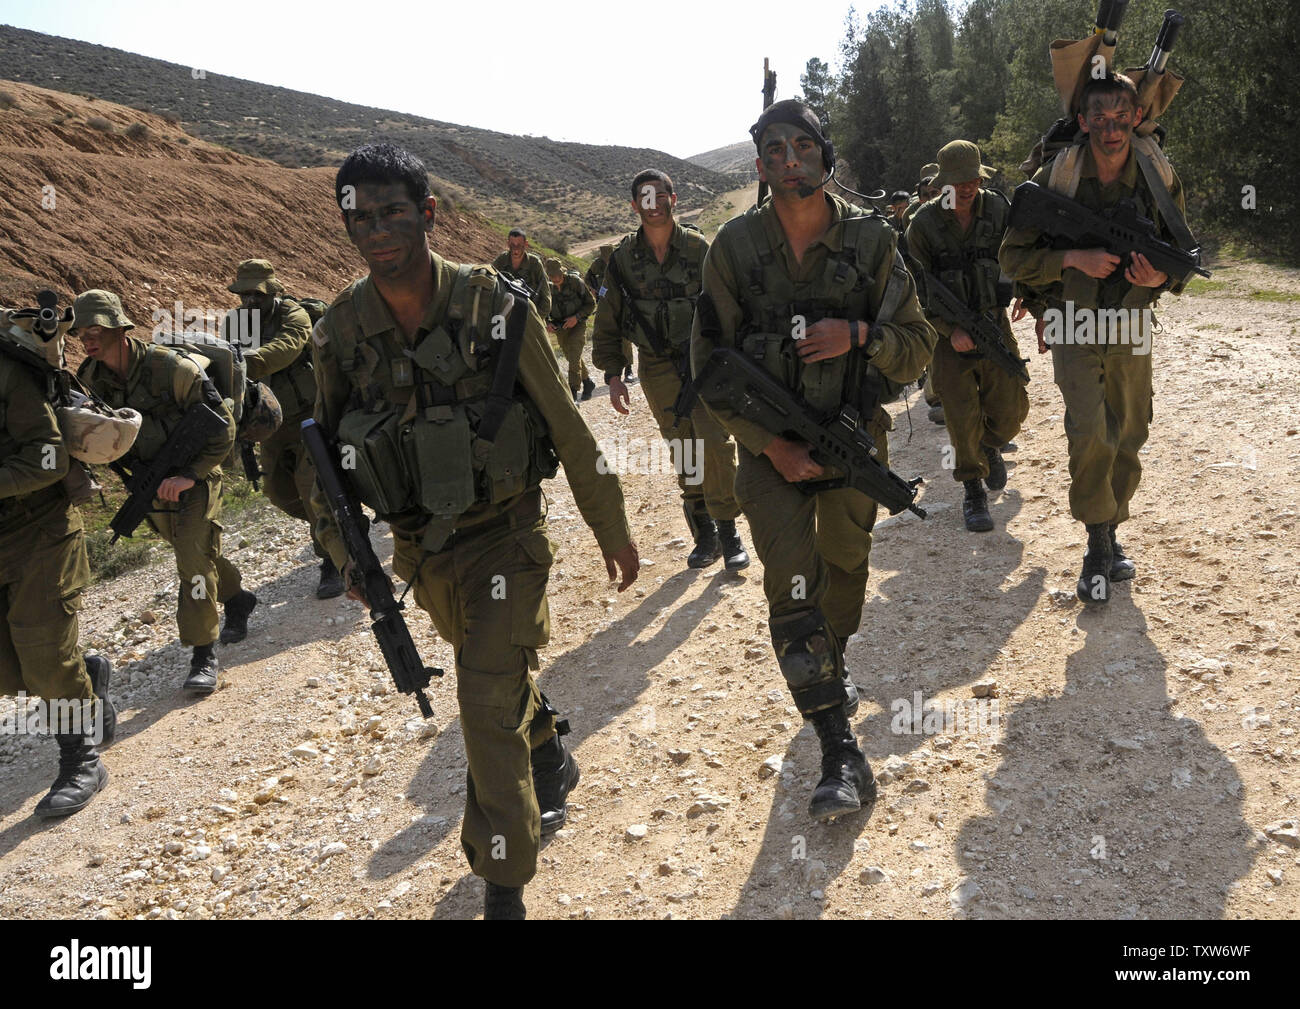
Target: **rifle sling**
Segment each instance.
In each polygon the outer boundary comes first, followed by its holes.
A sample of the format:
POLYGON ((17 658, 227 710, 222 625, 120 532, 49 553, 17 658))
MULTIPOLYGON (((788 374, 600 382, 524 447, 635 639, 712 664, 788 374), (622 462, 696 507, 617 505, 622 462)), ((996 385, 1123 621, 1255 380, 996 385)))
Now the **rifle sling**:
POLYGON ((507 321, 505 341, 497 360, 492 382, 476 434, 479 440, 489 444, 493 443, 508 412, 514 402, 513 397, 528 315, 529 298, 521 296, 520 289, 512 292, 514 299, 514 305, 507 321))
POLYGON ((1134 151, 1139 166, 1155 201, 1160 214, 1178 246, 1185 252, 1192 253, 1197 250, 1197 243, 1183 216, 1179 211, 1152 160, 1144 153, 1134 151))

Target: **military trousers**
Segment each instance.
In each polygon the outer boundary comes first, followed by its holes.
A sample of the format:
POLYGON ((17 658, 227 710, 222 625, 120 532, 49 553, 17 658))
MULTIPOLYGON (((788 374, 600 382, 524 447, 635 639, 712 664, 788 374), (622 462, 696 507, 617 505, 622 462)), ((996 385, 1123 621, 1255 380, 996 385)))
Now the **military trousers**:
POLYGON ((672 458, 679 464, 677 476, 683 502, 694 511, 702 501, 712 519, 731 520, 741 513, 735 492, 736 466, 736 446, 730 435, 712 416, 698 399, 690 416, 674 425, 672 409, 683 385, 672 360, 641 350, 639 379, 649 406, 663 438, 673 447, 672 458))
MULTIPOLYGON (((778 473, 766 456, 756 455, 741 447, 735 490, 745 514, 755 550, 763 566, 764 591, 769 609, 769 623, 779 662, 785 644, 809 627, 824 626, 829 653, 825 679, 844 676, 843 644, 860 626, 868 577, 870 548, 878 507, 873 499, 849 487, 808 496, 778 473)), ((883 431, 871 429, 882 463, 887 463, 887 439, 883 431)), ((781 668, 799 700, 785 662, 781 668)))
POLYGON ((1052 344, 1054 379, 1061 391, 1065 407, 1064 421, 1067 438, 1071 481, 1069 495, 1071 515, 1086 524, 1121 523, 1129 518, 1129 505, 1142 476, 1139 450, 1147 440, 1153 414, 1151 353, 1138 353, 1128 344, 1052 344))
POLYGON ((308 413, 284 422, 280 430, 259 445, 259 465, 263 472, 263 490, 268 500, 285 513, 308 523, 314 552, 319 559, 325 559, 328 555, 315 536, 315 511, 310 502, 316 472, 301 438, 301 422, 312 415, 308 413))
POLYGON ((472 872, 500 886, 522 886, 534 876, 540 847, 540 814, 532 780, 530 751, 555 735, 554 718, 546 713, 532 671, 538 668, 537 649, 549 641, 549 611, 545 593, 554 552, 541 515, 539 491, 527 492, 510 513, 479 526, 458 530, 440 552, 421 556, 420 532, 409 534, 394 530, 394 572, 412 583, 416 603, 429 613, 439 634, 454 647, 458 702, 468 767, 468 783, 461 841, 472 872))
MULTIPOLYGON (((940 336, 935 348, 931 371, 936 390, 943 404, 945 422, 954 456, 954 478, 959 482, 987 477, 988 463, 982 447, 1000 448, 1017 434, 1028 413, 1029 403, 1024 384, 987 359, 959 355, 947 337, 940 336)), ((1014 348, 1008 322, 1004 334, 1004 343, 1014 348)))
POLYGON ((215 643, 219 633, 218 604, 227 602, 242 590, 241 574, 221 553, 221 526, 216 520, 220 513, 221 480, 218 474, 199 481, 182 495, 179 504, 156 500, 147 521, 157 534, 174 549, 178 579, 177 623, 181 644, 190 648, 215 643))
POLYGON ((576 395, 583 383, 589 379, 589 372, 583 357, 586 345, 586 323, 580 323, 569 329, 557 329, 556 334, 557 340, 568 364, 568 384, 571 392, 576 395))
POLYGON ((31 521, 0 533, 0 695, 15 695, 19 690, 46 699, 90 700, 94 695, 78 644, 78 617, 82 591, 91 580, 80 512, 64 499, 39 512, 31 521))

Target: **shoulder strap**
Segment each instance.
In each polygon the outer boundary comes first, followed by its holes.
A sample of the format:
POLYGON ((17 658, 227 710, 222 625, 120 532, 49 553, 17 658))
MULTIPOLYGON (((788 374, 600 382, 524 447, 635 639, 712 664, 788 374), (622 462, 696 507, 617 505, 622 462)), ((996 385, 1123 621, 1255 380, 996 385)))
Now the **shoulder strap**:
POLYGON ((493 443, 508 412, 514 402, 514 391, 522 349, 530 302, 526 286, 503 278, 499 280, 513 299, 513 305, 507 319, 505 340, 497 358, 492 382, 476 433, 477 440, 489 447, 493 443))
POLYGON ((1056 154, 1051 163, 1050 173, 1047 182, 1048 188, 1069 198, 1073 199, 1077 191, 1083 167, 1083 145, 1074 144, 1056 154))
POLYGON ((1186 222, 1173 200, 1168 188, 1173 180, 1173 170, 1163 152, 1152 137, 1135 138, 1132 142, 1139 167, 1156 203, 1159 212, 1176 243, 1184 252, 1191 252, 1197 248, 1197 243, 1186 222))
POLYGON ((658 331, 644 316, 627 287, 617 256, 613 255, 610 259, 607 269, 607 279, 613 281, 619 289, 622 296, 625 308, 631 312, 634 320, 644 333, 655 353, 661 356, 671 356, 672 351, 667 342, 658 331))

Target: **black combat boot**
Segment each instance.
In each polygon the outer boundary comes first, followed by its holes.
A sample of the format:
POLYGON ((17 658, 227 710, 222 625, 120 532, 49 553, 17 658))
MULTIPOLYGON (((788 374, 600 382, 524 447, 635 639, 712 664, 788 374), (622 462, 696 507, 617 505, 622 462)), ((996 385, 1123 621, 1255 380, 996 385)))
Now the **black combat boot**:
POLYGON ((1086 524, 1088 543, 1080 576, 1076 588, 1076 595, 1083 603, 1105 604, 1109 602, 1110 590, 1110 574, 1112 567, 1111 532, 1109 523, 1086 524))
POLYGON ((929 407, 927 414, 929 420, 936 425, 945 425, 944 409, 941 403, 929 407))
POLYGON ((876 797, 876 788, 873 774, 852 733, 844 705, 817 712, 810 716, 822 748, 822 777, 813 793, 809 811, 814 818, 823 820, 856 811, 876 797))
POLYGON ((526 909, 522 899, 523 887, 514 887, 500 886, 491 882, 486 882, 484 920, 526 920, 526 909))
POLYGON ((344 593, 345 587, 340 573, 331 558, 326 557, 320 564, 319 582, 316 592, 317 599, 329 599, 338 597, 344 593))
POLYGON ((571 394, 573 398, 574 403, 576 404, 580 402, 580 395, 579 390, 575 388, 571 388, 571 394))
POLYGON ((701 501, 696 512, 689 503, 683 503, 683 508, 687 523, 695 542, 695 546, 687 560, 688 568, 699 569, 708 567, 722 557, 722 550, 718 540, 716 523, 708 514, 701 501))
POLYGON ((183 690, 194 695, 209 695, 217 688, 218 664, 212 643, 194 647, 188 676, 183 685, 183 690))
POLYGON ((536 796, 541 815, 541 834, 545 836, 554 833, 565 824, 567 817, 567 796, 580 780, 580 770, 575 758, 565 748, 558 732, 552 738, 531 751, 532 774, 536 796))
POLYGON ((105 656, 86 656, 84 660, 96 699, 101 702, 100 716, 101 720, 100 745, 106 745, 114 741, 117 719, 117 711, 109 696, 109 687, 112 670, 111 664, 105 656))
POLYGON ((846 670, 844 676, 845 691, 846 695, 845 711, 846 717, 851 717, 855 715, 859 707, 860 700, 858 688, 855 683, 851 680, 849 672, 846 670))
POLYGON ((1109 525, 1109 535, 1112 558, 1109 575, 1110 581, 1114 582, 1134 579, 1135 574, 1135 564, 1124 552, 1116 537, 1117 525, 1109 525))
POLYGON ((245 639, 248 631, 247 622, 249 616, 258 603, 257 597, 251 592, 242 590, 224 604, 225 614, 225 621, 220 634, 220 642, 224 644, 235 643, 245 639))
POLYGON ((1005 464, 999 449, 991 446, 982 446, 989 465, 989 473, 984 479, 986 486, 991 490, 1000 490, 1005 488, 1008 476, 1005 464))
POLYGON ((35 807, 35 815, 42 818, 62 817, 77 812, 86 806, 98 791, 102 790, 107 783, 109 775, 99 757, 96 746, 91 737, 83 734, 59 734, 55 736, 60 752, 58 774, 49 792, 35 807))
POLYGON ((629 365, 625 368, 624 375, 624 379, 627 384, 636 380, 636 376, 631 365, 629 365))
POLYGON ((581 398, 583 401, 590 400, 595 388, 595 383, 589 378, 582 380, 582 389, 581 398))
POLYGON ((963 506, 965 524, 968 531, 977 532, 993 531, 994 523, 988 509, 987 494, 979 479, 964 480, 965 495, 963 506))
POLYGON ((720 519, 716 521, 717 534, 726 570, 742 570, 750 565, 750 558, 745 550, 737 532, 735 520, 726 520, 720 519))

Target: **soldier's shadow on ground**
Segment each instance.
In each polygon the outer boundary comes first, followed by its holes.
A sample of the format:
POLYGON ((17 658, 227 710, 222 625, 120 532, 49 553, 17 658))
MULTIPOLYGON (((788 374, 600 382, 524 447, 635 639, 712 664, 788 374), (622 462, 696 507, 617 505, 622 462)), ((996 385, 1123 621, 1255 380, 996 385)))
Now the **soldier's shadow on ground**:
MULTIPOLYGON (((941 694, 958 697, 957 690, 981 678, 1017 627, 1028 617, 1042 596, 1046 573, 1041 567, 1018 573, 1024 546, 1006 531, 1006 524, 1020 508, 1019 494, 1008 490, 994 504, 998 528, 987 534, 966 533, 959 510, 941 509, 924 522, 894 520, 877 526, 871 557, 873 574, 859 632, 846 647, 846 663, 862 699, 854 727, 866 757, 878 773, 886 755, 903 755, 933 740, 935 725, 898 716, 900 702, 913 707, 917 690, 925 703, 941 694), (914 612, 937 598, 951 601, 921 616, 914 612), (872 592, 876 570, 897 570, 872 592), (931 523, 947 533, 938 538, 931 523)), ((784 903, 796 919, 821 917, 823 905, 809 895, 843 873, 870 818, 897 798, 902 782, 879 786, 879 799, 867 810, 824 825, 811 820, 806 807, 820 774, 820 747, 812 727, 805 723, 787 747, 761 847, 729 918, 769 918, 784 903)), ((968 740, 950 732, 959 743, 968 740)))
POLYGON ((1242 814, 1243 785, 1233 764, 1209 741, 1197 721, 1176 713, 1167 692, 1165 659, 1147 636, 1146 620, 1126 588, 1119 587, 1108 606, 1096 612, 1080 609, 1076 621, 1084 643, 1066 661, 1066 687, 1061 695, 1028 699, 1003 716, 1007 754, 990 783, 985 799, 993 812, 967 822, 957 838, 958 858, 966 874, 963 914, 973 918, 1201 919, 1222 917, 1230 884, 1249 873, 1258 850, 1242 814))
MULTIPOLYGON (((636 705, 637 698, 650 685, 649 672, 683 645, 722 597, 722 585, 733 576, 682 570, 666 580, 638 604, 636 608, 586 642, 558 655, 542 650, 541 688, 573 726, 564 743, 576 750, 587 738, 636 705), (710 579, 698 597, 687 604, 673 608, 684 592, 701 577, 710 579), (662 617, 664 609, 673 609, 651 638, 630 646, 626 643, 662 617), (602 653, 621 646, 621 661, 612 664, 602 653)), ((459 825, 463 813, 465 766, 463 740, 458 719, 453 719, 436 741, 406 789, 407 794, 426 797, 426 813, 379 848, 369 862, 369 878, 384 879, 404 870, 430 853, 459 825)), ((481 884, 463 880, 440 899, 437 917, 468 917, 480 910, 460 897, 481 894, 481 884)), ((552 622, 563 620, 565 615, 552 608, 552 622)))

